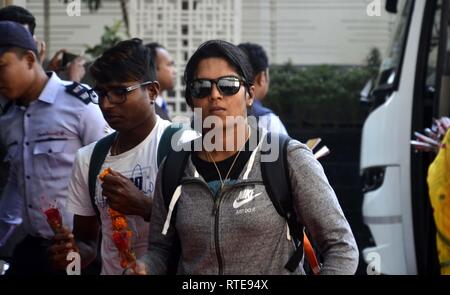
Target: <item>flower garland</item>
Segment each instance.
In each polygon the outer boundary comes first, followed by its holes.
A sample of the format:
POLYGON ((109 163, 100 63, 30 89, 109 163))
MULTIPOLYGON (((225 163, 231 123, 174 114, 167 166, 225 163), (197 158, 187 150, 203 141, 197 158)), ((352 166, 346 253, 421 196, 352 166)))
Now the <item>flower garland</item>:
MULTIPOLYGON (((111 219, 112 223, 112 239, 115 245, 119 252, 120 264, 122 268, 132 267, 133 269, 136 265, 136 257, 134 251, 131 250, 131 244, 130 240, 132 236, 132 232, 129 228, 126 216, 119 212, 111 208, 108 208, 108 213, 111 219)), ((105 176, 112 172, 111 168, 107 168, 101 172, 99 176, 99 180, 103 181, 105 176)))

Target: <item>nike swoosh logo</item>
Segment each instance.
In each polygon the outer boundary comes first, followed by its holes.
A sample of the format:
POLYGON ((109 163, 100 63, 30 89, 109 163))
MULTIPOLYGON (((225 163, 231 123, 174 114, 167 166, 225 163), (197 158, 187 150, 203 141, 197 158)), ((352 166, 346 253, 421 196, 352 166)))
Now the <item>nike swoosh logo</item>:
POLYGON ((247 203, 251 201, 258 196, 261 195, 261 192, 256 194, 255 195, 252 189, 250 194, 245 191, 242 193, 246 195, 247 196, 242 198, 240 197, 236 198, 233 203, 233 208, 236 209, 247 203))

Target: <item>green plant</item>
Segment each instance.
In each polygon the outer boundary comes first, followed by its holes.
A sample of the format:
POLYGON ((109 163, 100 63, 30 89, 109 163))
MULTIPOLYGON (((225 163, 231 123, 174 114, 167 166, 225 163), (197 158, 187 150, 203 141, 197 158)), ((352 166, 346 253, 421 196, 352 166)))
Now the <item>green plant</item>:
POLYGON ((366 82, 376 76, 380 62, 380 55, 377 49, 372 49, 366 60, 366 66, 347 67, 328 65, 323 65, 307 67, 298 67, 289 62, 280 66, 272 66, 270 70, 271 80, 270 90, 264 102, 277 113, 288 128, 317 127, 332 127, 361 125, 363 118, 363 113, 360 109, 359 94, 366 82))
POLYGON ((381 55, 380 51, 376 48, 375 47, 371 49, 369 54, 367 58, 366 59, 366 63, 371 75, 374 77, 376 76, 379 70, 379 68, 381 64, 381 55))
POLYGON ((104 26, 105 31, 101 37, 101 43, 91 47, 87 45, 85 46, 87 47, 86 54, 90 54, 94 59, 104 53, 103 52, 117 44, 118 42, 122 41, 122 37, 120 35, 120 31, 122 27, 122 21, 117 21, 111 26, 104 26))

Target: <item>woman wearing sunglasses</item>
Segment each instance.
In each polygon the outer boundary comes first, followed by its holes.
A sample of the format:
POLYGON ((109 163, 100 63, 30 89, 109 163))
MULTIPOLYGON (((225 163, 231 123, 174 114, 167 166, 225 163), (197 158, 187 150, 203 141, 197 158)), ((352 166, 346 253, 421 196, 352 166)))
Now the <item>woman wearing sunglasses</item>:
MULTIPOLYGON (((247 113, 254 100, 253 74, 247 57, 241 49, 225 41, 213 40, 202 44, 189 60, 185 70, 186 94, 187 103, 201 116, 201 132, 200 145, 192 144, 194 148, 189 155, 182 179, 167 208, 163 199, 162 174, 165 162, 158 173, 151 224, 149 250, 144 260, 145 274, 167 274, 172 257, 180 253, 176 274, 291 274, 284 266, 295 250, 289 234, 285 219, 278 214, 266 191, 261 174, 261 140, 267 135, 251 126, 247 113), (176 249, 178 242, 181 250, 176 249)), ((354 274, 358 261, 358 252, 354 238, 333 191, 328 183, 321 166, 306 147, 298 141, 291 140, 288 147, 289 174, 294 208, 322 252, 323 258, 322 274, 354 274)), ((301 265, 293 273, 303 275, 304 271, 301 265)))

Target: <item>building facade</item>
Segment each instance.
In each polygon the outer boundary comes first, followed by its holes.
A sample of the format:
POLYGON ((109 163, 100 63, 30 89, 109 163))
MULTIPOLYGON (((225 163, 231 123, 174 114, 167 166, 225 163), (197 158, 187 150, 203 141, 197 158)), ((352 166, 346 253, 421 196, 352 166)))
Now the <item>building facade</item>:
POLYGON ((290 61, 294 64, 299 65, 334 64, 341 65, 356 65, 363 64, 367 55, 372 47, 377 47, 381 52, 385 50, 390 38, 390 29, 394 20, 393 16, 384 11, 384 1, 362 0, 243 0, 242 5, 242 23, 241 32, 242 40, 259 43, 265 47, 271 59, 271 63, 280 64, 290 61), (380 15, 368 16, 367 8, 370 3, 380 3, 380 15))
MULTIPOLYGON (((367 5, 376 2, 383 6, 385 1, 361 0, 128 0, 126 9, 128 14, 130 36, 142 38, 146 42, 154 41, 163 44, 174 57, 178 71, 175 92, 164 94, 167 98, 172 115, 182 115, 190 112, 184 100, 182 75, 187 61, 195 49, 203 42, 209 39, 223 39, 234 43, 245 42, 253 42, 261 44, 267 51, 271 64, 282 64, 289 61, 296 65, 336 64, 341 65, 359 65, 364 63, 367 55, 373 46, 384 52, 391 34, 390 30, 393 18, 381 7, 379 16, 368 16, 367 5)), ((114 22, 123 18, 123 13, 119 0, 103 0, 100 9, 96 11, 89 11, 86 4, 80 1, 80 15, 70 17, 67 13, 67 6, 75 0, 68 1, 12 0, 16 5, 25 5, 36 16, 37 22, 36 36, 47 41, 49 57, 58 49, 65 48, 74 53, 81 54, 87 47, 98 43, 106 25, 111 26, 114 22)))
POLYGON ((130 2, 129 8, 130 22, 130 35, 139 37, 147 42, 154 41, 164 45, 174 58, 178 74, 178 78, 175 84, 175 91, 166 95, 172 115, 181 115, 189 112, 188 107, 184 99, 184 89, 183 72, 189 58, 200 44, 207 40, 214 39, 223 39, 236 44, 240 42, 241 26, 241 0, 138 0, 130 2))

